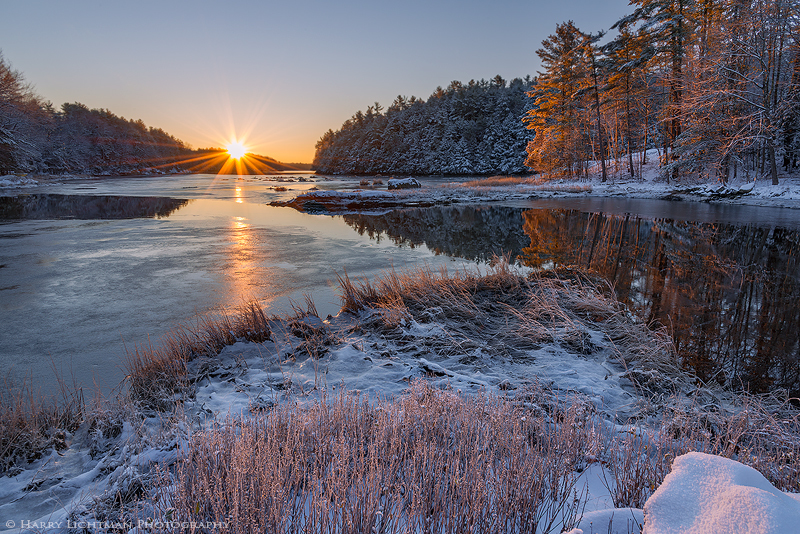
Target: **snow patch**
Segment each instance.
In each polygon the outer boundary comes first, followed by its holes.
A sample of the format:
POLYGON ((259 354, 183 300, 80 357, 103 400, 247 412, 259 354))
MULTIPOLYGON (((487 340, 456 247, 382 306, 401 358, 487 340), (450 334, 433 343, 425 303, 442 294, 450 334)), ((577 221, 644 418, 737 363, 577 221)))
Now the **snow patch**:
POLYGON ((676 458, 671 471, 662 484, 648 500, 644 506, 645 522, 644 534, 702 534, 714 532, 728 532, 740 534, 773 534, 797 532, 800 524, 800 495, 783 493, 770 484, 763 475, 754 469, 732 460, 702 453, 692 452, 676 458))
POLYGON ((40 185, 38 181, 33 179, 22 176, 10 175, 0 176, 0 188, 19 188, 34 187, 40 185))

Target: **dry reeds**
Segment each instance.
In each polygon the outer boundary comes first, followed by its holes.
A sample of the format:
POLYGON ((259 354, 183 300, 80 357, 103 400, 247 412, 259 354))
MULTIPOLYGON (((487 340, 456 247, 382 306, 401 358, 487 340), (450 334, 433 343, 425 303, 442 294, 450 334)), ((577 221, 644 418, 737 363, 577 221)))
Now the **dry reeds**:
POLYGON ((527 180, 521 177, 509 176, 492 176, 490 177, 469 181, 459 184, 468 187, 489 187, 506 186, 517 185, 521 183, 525 183, 527 180))
MULTIPOLYGON (((576 397, 567 402, 554 402, 554 392, 516 392, 513 401, 482 395, 474 397, 434 389, 421 382, 412 386, 408 395, 393 401, 373 401, 342 393, 337 399, 304 409, 286 403, 265 414, 223 424, 190 438, 171 480, 165 474, 162 490, 177 519, 199 522, 224 522, 230 532, 261 530, 273 532, 517 532, 568 528, 580 514, 580 489, 575 486, 576 475, 590 461, 601 461, 615 506, 640 507, 664 479, 675 456, 692 450, 727 456, 758 469, 780 489, 800 491, 800 418, 790 406, 742 395, 737 409, 726 411, 714 402, 687 406, 684 400, 690 380, 679 371, 670 337, 632 320, 600 280, 581 272, 565 269, 522 276, 500 259, 488 274, 425 269, 403 273, 391 272, 372 283, 340 276, 343 311, 359 315, 362 327, 377 329, 386 339, 403 335, 401 326, 409 321, 437 321, 448 329, 446 340, 417 340, 440 352, 484 344, 499 352, 544 343, 557 343, 580 355, 597 350, 586 331, 600 329, 613 346, 640 394, 660 412, 655 429, 616 433, 598 423, 590 405, 576 397)), ((140 386, 153 398, 164 399, 184 386, 163 377, 183 376, 185 362, 195 354, 212 355, 238 338, 266 339, 279 332, 302 340, 297 349, 315 357, 334 341, 327 330, 302 320, 267 318, 256 304, 241 309, 237 316, 200 320, 197 327, 168 338, 163 348, 143 351, 135 375, 155 377, 165 388, 158 396, 147 381, 140 386)))
POLYGON ((150 343, 144 346, 134 348, 133 352, 128 352, 126 357, 128 395, 133 402, 145 409, 166 410, 172 405, 174 397, 184 391, 187 385, 186 364, 198 356, 215 356, 225 347, 239 340, 262 342, 271 338, 272 324, 280 319, 268 317, 258 302, 252 301, 243 305, 232 314, 222 313, 201 317, 192 325, 183 325, 168 335, 156 346, 150 343))
POLYGON ((49 449, 64 450, 67 446, 66 433, 75 431, 83 419, 85 408, 82 390, 68 387, 60 381, 60 397, 51 396, 47 397, 33 390, 33 384, 27 380, 16 383, 6 377, 0 390, 0 475, 15 466, 21 465, 41 457, 44 452, 49 449))
MULTIPOLYGON (((372 325, 387 330, 381 334, 391 337, 393 331, 402 321, 412 319, 424 324, 433 318, 447 329, 450 335, 447 344, 450 349, 469 346, 488 346, 500 354, 512 353, 549 343, 558 344, 577 354, 590 354, 598 348, 590 340, 589 331, 600 330, 606 340, 612 343, 620 362, 631 369, 628 378, 638 385, 643 380, 642 393, 672 395, 671 380, 680 373, 671 339, 664 331, 651 331, 646 325, 632 321, 626 311, 603 281, 580 271, 563 268, 555 271, 534 272, 525 277, 515 273, 506 259, 494 260, 487 274, 463 272, 448 273, 444 267, 437 272, 424 268, 403 273, 389 272, 374 282, 352 280, 345 274, 339 277, 343 311, 354 313, 370 309, 372 325)), ((426 344, 436 340, 420 340, 426 344)))
POLYGON ((306 410, 285 405, 260 418, 241 420, 196 435, 180 454, 173 480, 164 476, 162 488, 174 488, 166 499, 178 521, 225 522, 227 532, 439 532, 560 532, 571 527, 580 514, 580 488, 576 488, 577 472, 584 464, 586 452, 598 435, 583 411, 571 408, 536 417, 530 410, 494 397, 462 395, 451 391, 437 391, 419 381, 399 400, 368 403, 366 399, 344 393, 330 403, 322 402, 306 410))
POLYGON ((554 180, 549 178, 540 176, 532 177, 498 176, 491 176, 491 177, 453 184, 447 184, 447 187, 466 187, 479 190, 485 188, 490 191, 491 188, 506 187, 521 185, 527 186, 526 190, 531 190, 539 192, 574 193, 580 193, 589 192, 593 189, 590 184, 554 182, 554 180))
POLYGON ((545 183, 541 185, 535 184, 534 190, 540 192, 576 193, 592 192, 592 186, 588 184, 575 184, 577 183, 562 184, 545 183))

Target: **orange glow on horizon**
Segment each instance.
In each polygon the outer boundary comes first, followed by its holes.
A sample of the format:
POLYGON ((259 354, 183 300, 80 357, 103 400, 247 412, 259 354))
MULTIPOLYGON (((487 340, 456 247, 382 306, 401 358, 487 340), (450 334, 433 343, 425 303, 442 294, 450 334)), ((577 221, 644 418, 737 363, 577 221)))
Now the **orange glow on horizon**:
POLYGON ((253 153, 245 138, 239 138, 234 134, 228 137, 229 141, 220 143, 225 148, 212 148, 200 149, 187 156, 178 156, 167 162, 160 161, 155 167, 170 171, 175 164, 187 167, 189 172, 196 174, 237 175, 252 175, 267 174, 276 171, 275 160, 253 153))

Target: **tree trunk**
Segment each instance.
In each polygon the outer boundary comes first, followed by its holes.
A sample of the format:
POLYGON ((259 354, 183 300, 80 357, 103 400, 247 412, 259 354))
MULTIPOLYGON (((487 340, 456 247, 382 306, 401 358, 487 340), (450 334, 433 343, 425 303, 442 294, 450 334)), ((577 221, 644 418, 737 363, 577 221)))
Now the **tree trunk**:
POLYGON ((776 159, 776 155, 774 143, 771 138, 768 142, 768 148, 770 163, 770 170, 772 181, 772 185, 779 185, 778 177, 776 159))
POLYGON ((597 73, 597 69, 593 53, 591 57, 592 65, 592 73, 594 84, 596 115, 598 134, 599 154, 601 162, 602 174, 602 182, 607 182, 607 173, 605 159, 605 149, 603 140, 601 118, 598 80, 597 73))

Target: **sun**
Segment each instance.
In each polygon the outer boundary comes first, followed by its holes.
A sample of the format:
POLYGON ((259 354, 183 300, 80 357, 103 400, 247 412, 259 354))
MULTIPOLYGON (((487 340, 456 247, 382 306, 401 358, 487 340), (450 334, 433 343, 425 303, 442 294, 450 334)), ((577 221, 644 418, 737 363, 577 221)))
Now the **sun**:
POLYGON ((234 159, 238 159, 242 157, 246 154, 247 150, 244 145, 237 141, 233 141, 226 146, 227 153, 228 152, 230 157, 234 159))

